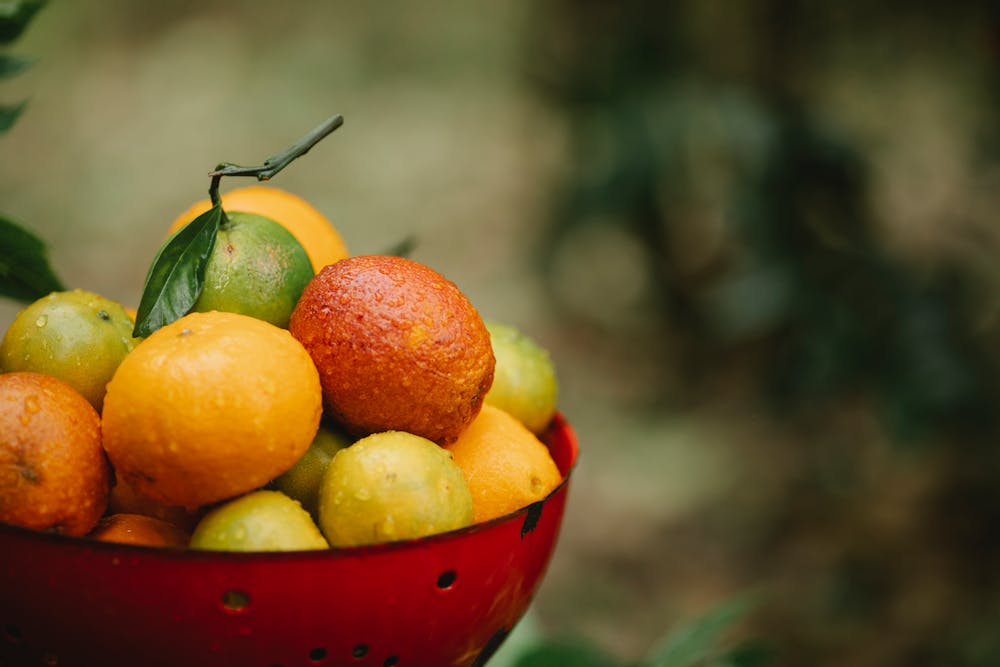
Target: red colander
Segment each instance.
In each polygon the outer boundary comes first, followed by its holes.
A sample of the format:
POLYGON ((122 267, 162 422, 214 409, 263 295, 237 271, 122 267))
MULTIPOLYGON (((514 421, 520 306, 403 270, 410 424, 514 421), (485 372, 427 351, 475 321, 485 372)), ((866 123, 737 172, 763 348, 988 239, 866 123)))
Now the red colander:
POLYGON ((397 543, 314 552, 240 553, 181 551, 105 543, 0 525, 0 666, 83 667, 143 666, 334 667, 463 667, 484 665, 524 613, 538 587, 555 546, 565 506, 570 475, 578 453, 576 435, 559 414, 543 438, 565 479, 546 499, 492 521, 440 535, 397 543))

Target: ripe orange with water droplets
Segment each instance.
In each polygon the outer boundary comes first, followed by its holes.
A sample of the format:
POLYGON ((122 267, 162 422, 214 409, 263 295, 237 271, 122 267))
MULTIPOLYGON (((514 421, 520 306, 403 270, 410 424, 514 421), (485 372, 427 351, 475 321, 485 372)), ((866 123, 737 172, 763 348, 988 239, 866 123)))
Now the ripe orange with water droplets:
POLYGON ((29 372, 0 373, 0 522, 77 536, 89 533, 107 507, 111 471, 101 445, 100 418, 90 403, 69 385, 51 376, 29 372))
POLYGON ((289 331, 307 348, 320 373, 326 405, 331 416, 357 436, 384 431, 405 431, 441 443, 453 441, 477 414, 494 377, 494 358, 487 329, 477 310, 455 284, 426 265, 398 256, 355 256, 325 267, 306 287, 289 321, 289 331))
POLYGON ((322 410, 320 380, 307 351, 285 330, 249 316, 223 312, 192 313, 158 330, 142 341, 121 364, 108 386, 103 415, 103 444, 117 472, 137 492, 166 505, 193 508, 239 495, 261 486, 288 469, 307 450, 317 430, 322 410))
POLYGON ((502 410, 487 404, 472 423, 455 442, 446 447, 465 476, 472 496, 476 522, 485 521, 519 509, 544 498, 561 483, 561 475, 545 445, 518 420, 502 410))

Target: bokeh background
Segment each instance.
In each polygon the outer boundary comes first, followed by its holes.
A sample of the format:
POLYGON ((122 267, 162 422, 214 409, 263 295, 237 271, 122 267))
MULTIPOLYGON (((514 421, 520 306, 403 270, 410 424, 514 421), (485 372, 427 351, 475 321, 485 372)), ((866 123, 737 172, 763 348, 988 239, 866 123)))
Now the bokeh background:
MULTIPOLYGON (((671 627, 750 590, 762 599, 740 631, 769 645, 776 665, 1000 665, 1000 466, 998 462, 1000 234, 1000 4, 899 2, 511 0, 505 3, 185 0, 155 3, 106 0, 100 3, 50 2, 12 50, 40 60, 27 74, 2 83, 3 101, 30 100, 25 115, 2 140, 1 210, 47 240, 56 271, 69 283, 136 305, 146 270, 172 219, 208 191, 207 171, 221 160, 255 165, 334 113, 345 115, 346 125, 274 179, 274 184, 301 194, 331 218, 355 253, 383 252, 412 236, 414 257, 454 279, 488 318, 513 324, 550 349, 560 374, 562 409, 577 429, 583 449, 560 546, 531 614, 538 633, 583 641, 623 662, 637 661, 671 627)), ((3 302, 0 323, 10 323, 18 305, 3 302)))

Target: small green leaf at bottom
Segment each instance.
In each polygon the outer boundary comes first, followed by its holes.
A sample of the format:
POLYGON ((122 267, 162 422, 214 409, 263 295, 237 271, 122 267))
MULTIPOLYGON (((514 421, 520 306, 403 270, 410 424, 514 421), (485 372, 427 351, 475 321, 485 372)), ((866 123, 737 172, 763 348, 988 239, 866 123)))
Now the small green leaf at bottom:
POLYGON ((698 667, 710 656, 719 650, 719 643, 726 631, 745 617, 756 604, 756 598, 749 596, 741 596, 723 604, 697 619, 675 629, 659 643, 643 663, 649 667, 698 667))
POLYGON ((0 295, 25 303, 29 303, 54 291, 61 291, 65 289, 62 283, 51 268, 44 243, 23 227, 7 219, 0 216, 0 295))
POLYGON ((200 297, 204 282, 206 266, 213 250, 223 212, 220 205, 215 205, 208 211, 200 215, 172 236, 160 250, 153 262, 147 276, 137 313, 133 336, 144 337, 188 313, 200 297))

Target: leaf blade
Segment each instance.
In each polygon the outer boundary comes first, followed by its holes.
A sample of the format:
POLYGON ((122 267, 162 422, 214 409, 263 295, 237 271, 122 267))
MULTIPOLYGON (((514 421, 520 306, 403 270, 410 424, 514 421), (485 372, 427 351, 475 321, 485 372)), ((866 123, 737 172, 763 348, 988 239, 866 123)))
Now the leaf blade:
POLYGON ((66 289, 49 264, 46 245, 27 229, 0 215, 0 248, 3 252, 0 256, 0 295, 25 303, 29 303, 54 291, 62 291, 66 289))
POLYGON ((197 301, 204 285, 205 270, 213 249, 223 214, 221 206, 216 205, 193 220, 171 237, 162 247, 155 258, 147 275, 137 313, 133 336, 144 337, 187 314, 197 301))
POLYGON ((36 59, 17 56, 9 54, 0 54, 0 79, 6 79, 13 78, 36 63, 36 59))
POLYGON ((0 134, 7 132, 12 127, 27 105, 26 101, 16 105, 0 105, 0 134))
POLYGON ((647 667, 695 667, 703 663, 717 647, 717 643, 725 631, 748 614, 756 602, 753 598, 742 596, 727 602, 700 617, 673 630, 657 645, 642 664, 647 667))
POLYGON ((14 0, 9 2, 0 3, 0 43, 9 43, 17 39, 23 32, 40 9, 46 4, 45 0, 14 0))

